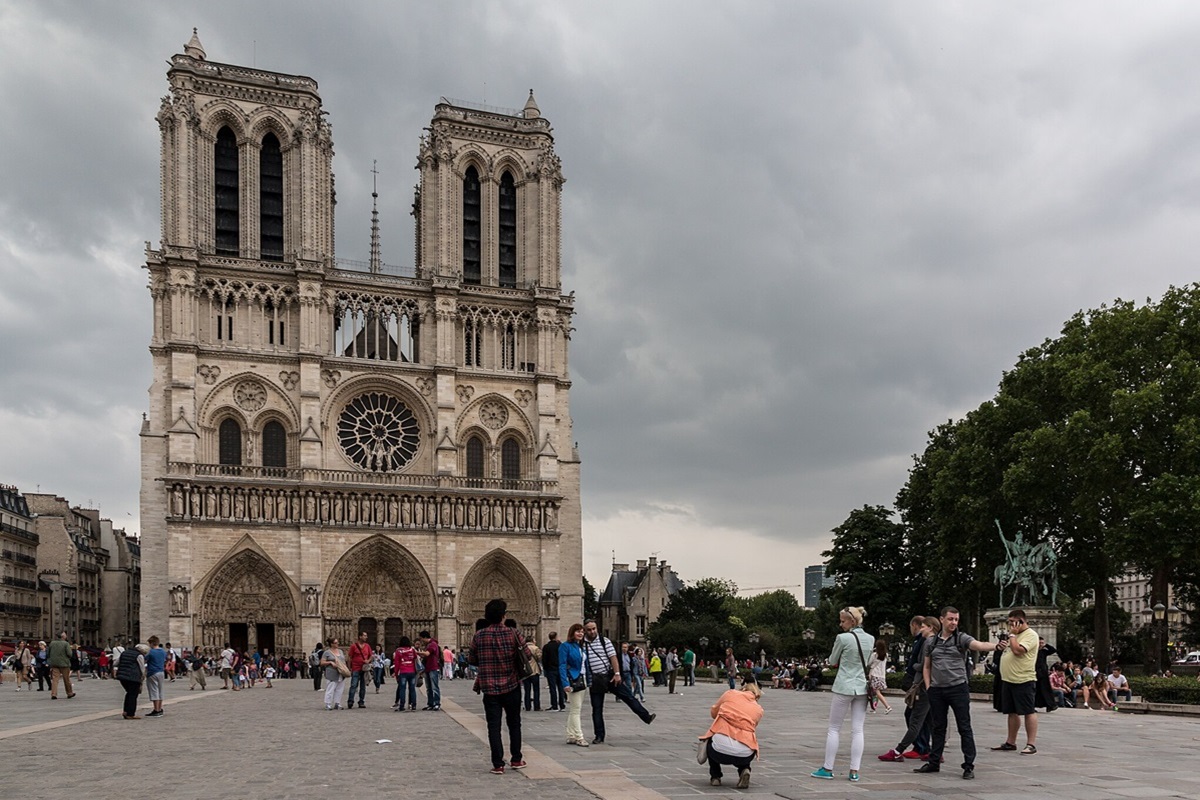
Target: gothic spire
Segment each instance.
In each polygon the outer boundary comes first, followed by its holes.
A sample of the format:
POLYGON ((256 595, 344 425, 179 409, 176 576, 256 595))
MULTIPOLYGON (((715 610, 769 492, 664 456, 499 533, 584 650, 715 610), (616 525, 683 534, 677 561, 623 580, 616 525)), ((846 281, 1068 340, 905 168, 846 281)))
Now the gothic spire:
POLYGON ((186 55, 201 61, 206 60, 206 54, 204 49, 200 42, 197 29, 194 26, 192 37, 185 46, 184 51, 186 55))
POLYGON ((371 230, 370 255, 369 269, 371 273, 381 273, 381 257, 379 227, 377 204, 378 193, 377 188, 377 161, 373 161, 373 190, 372 194, 373 202, 371 230))

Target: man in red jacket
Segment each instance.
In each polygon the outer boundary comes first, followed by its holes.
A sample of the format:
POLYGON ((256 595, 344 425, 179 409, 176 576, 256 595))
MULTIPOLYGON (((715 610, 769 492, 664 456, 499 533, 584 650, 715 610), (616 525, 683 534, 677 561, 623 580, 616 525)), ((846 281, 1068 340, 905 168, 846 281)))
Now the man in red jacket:
POLYGON ((349 694, 347 700, 347 709, 354 709, 354 699, 356 688, 358 691, 358 708, 365 708, 365 693, 367 678, 365 671, 373 655, 372 649, 368 643, 368 636, 367 632, 361 632, 358 640, 349 648, 349 665, 351 672, 351 682, 349 694))

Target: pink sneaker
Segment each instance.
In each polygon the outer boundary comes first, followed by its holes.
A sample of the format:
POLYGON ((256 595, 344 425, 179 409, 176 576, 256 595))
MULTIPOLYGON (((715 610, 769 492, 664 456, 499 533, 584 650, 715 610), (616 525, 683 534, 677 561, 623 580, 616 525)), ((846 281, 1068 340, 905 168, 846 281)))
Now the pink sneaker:
POLYGON ((878 756, 879 760, 887 762, 902 762, 905 760, 903 755, 898 752, 893 748, 886 753, 878 756))

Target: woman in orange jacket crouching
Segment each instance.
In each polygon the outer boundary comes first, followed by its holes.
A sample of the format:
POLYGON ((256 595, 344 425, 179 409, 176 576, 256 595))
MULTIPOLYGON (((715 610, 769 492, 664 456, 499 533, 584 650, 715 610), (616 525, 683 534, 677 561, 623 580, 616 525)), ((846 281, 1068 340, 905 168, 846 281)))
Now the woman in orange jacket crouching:
POLYGON ((732 689, 724 692, 710 711, 714 721, 708 730, 700 739, 706 742, 705 753, 710 772, 710 785, 721 786, 722 765, 729 765, 737 768, 739 776, 738 788, 748 788, 750 779, 750 764, 758 755, 759 748, 755 731, 765 712, 759 703, 762 692, 757 682, 747 681, 740 690, 732 689))

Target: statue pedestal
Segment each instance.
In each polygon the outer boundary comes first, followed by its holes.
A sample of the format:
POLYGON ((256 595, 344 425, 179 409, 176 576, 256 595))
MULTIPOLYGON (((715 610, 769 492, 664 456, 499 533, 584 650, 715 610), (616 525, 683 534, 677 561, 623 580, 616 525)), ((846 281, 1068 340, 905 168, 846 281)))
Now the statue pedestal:
MULTIPOLYGON (((1057 648, 1057 631, 1062 612, 1056 607, 1028 607, 1021 607, 1025 613, 1028 624, 1039 636, 1045 639, 1048 645, 1057 648)), ((998 637, 999 632, 1008 632, 1007 620, 1010 609, 990 609, 985 612, 984 618, 988 629, 988 640, 995 641, 998 637)))

